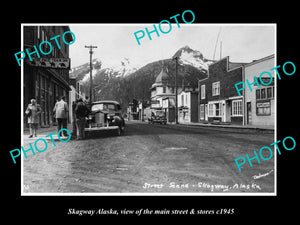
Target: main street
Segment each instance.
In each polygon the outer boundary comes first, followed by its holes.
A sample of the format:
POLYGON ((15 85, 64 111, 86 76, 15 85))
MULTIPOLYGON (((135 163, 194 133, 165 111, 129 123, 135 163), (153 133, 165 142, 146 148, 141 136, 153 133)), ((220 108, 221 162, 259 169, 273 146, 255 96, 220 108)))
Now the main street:
MULTIPOLYGON (((48 148, 47 151, 28 156, 23 162, 24 193, 31 193, 156 193, 160 192, 167 193, 179 192, 208 193, 219 192, 223 193, 234 192, 240 193, 249 192, 274 192, 274 158, 264 162, 263 159, 259 165, 256 160, 252 160, 253 168, 247 163, 242 166, 242 172, 238 171, 234 159, 248 154, 250 158, 254 156, 253 151, 257 151, 262 147, 274 142, 273 134, 259 133, 247 130, 243 131, 232 129, 209 127, 174 125, 151 125, 146 123, 134 121, 127 121, 125 133, 120 136, 108 135, 78 141, 72 140, 66 143, 57 142, 56 147, 48 148)), ((23 145, 27 146, 31 139, 25 139, 23 145)))

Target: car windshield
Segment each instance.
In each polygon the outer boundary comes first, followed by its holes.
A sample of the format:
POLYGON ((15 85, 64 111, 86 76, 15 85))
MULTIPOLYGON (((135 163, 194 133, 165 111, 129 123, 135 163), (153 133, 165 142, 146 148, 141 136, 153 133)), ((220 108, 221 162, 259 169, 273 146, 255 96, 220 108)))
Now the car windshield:
POLYGON ((156 115, 159 116, 164 116, 164 111, 156 111, 156 115))
POLYGON ((107 104, 102 103, 98 104, 92 105, 91 111, 106 110, 111 111, 115 110, 115 105, 113 104, 107 104))

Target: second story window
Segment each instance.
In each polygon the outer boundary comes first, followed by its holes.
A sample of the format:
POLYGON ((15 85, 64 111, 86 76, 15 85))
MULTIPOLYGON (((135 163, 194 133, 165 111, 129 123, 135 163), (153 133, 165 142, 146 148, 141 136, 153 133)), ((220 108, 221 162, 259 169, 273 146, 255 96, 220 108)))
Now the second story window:
POLYGON ((166 93, 166 88, 167 87, 163 86, 163 93, 166 93))
POLYGON ((201 99, 205 99, 205 85, 201 85, 201 99))
POLYGON ((212 83, 212 96, 220 95, 220 81, 212 83))

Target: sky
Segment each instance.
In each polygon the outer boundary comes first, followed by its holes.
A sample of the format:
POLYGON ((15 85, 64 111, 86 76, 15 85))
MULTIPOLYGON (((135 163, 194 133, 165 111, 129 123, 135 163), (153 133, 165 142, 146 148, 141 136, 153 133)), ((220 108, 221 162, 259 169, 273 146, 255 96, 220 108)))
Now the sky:
MULTIPOLYGON (((90 62, 89 50, 84 45, 94 45, 98 47, 94 50, 93 59, 97 58, 103 62, 103 68, 119 64, 122 59, 129 58, 130 62, 133 67, 140 67, 152 62, 163 59, 171 58, 179 48, 187 45, 192 49, 200 51, 206 59, 213 59, 214 51, 216 46, 215 60, 228 56, 231 62, 249 62, 275 53, 276 49, 276 26, 272 24, 180 24, 180 29, 175 22, 169 33, 165 34, 159 31, 158 24, 155 24, 160 35, 159 38, 155 32, 151 33, 152 41, 148 37, 145 28, 147 27, 149 31, 153 30, 153 24, 70 24, 70 30, 76 35, 76 40, 70 47, 71 68, 90 62), (145 37, 140 39, 140 46, 133 34, 142 29, 145 33, 145 37), (221 56, 220 53, 220 45, 222 45, 221 56)), ((167 31, 169 28, 169 24, 163 23, 162 30, 167 31)))

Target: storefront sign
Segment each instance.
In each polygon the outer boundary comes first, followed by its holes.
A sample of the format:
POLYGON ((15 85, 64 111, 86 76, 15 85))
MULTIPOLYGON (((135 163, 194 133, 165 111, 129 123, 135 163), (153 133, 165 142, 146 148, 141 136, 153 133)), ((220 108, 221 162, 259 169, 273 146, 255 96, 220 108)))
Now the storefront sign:
POLYGON ((257 108, 261 108, 270 107, 270 102, 261 102, 257 103, 257 108))
POLYGON ((70 58, 32 58, 33 60, 29 62, 31 65, 39 67, 54 68, 66 69, 70 69, 70 58))
MULTIPOLYGON (((53 48, 52 45, 55 40, 55 42, 58 49, 61 49, 61 47, 58 40, 56 40, 60 38, 60 34, 56 36, 49 39, 51 40, 47 41, 44 41, 40 43, 38 49, 35 44, 34 46, 33 44, 32 48, 27 48, 25 52, 23 51, 18 52, 14 54, 19 66, 21 66, 20 61, 26 57, 26 52, 28 57, 31 62, 33 61, 33 57, 31 57, 31 55, 36 54, 39 59, 40 57, 40 53, 44 55, 48 55, 52 53, 53 48), (51 44, 51 42, 48 42, 52 40, 54 40, 51 44), (45 46, 47 46, 46 50, 45 51, 45 46), (21 57, 17 57, 20 55, 21 55, 21 57), (33 52, 32 50, 33 47, 33 52)), ((75 35, 74 33, 70 31, 65 31, 67 32, 63 33, 62 38, 63 42, 67 45, 70 45, 74 43, 76 39, 75 35), (68 33, 72 35, 72 41, 70 42, 66 42, 65 37, 66 33, 67 35, 68 33)))

